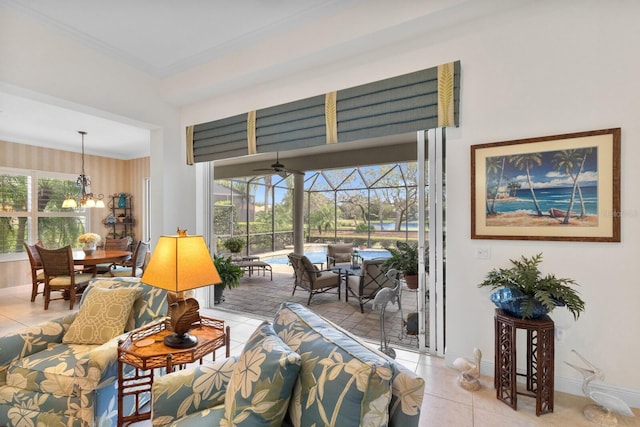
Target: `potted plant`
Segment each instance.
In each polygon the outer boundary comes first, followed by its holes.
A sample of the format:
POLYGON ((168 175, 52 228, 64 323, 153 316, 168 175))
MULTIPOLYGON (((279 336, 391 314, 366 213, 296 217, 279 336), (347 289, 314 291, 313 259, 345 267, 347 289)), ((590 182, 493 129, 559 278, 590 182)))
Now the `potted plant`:
POLYGON ((222 245, 233 254, 236 254, 241 252, 245 245, 245 240, 241 238, 237 237, 231 237, 223 241, 222 245))
POLYGON ((222 282, 214 286, 214 303, 218 304, 224 301, 223 293, 225 288, 234 288, 238 286, 240 279, 244 274, 244 270, 232 261, 231 257, 225 257, 221 255, 214 255, 214 263, 222 282))
POLYGON ((489 287, 495 291, 490 297, 494 304, 511 316, 523 318, 538 318, 544 316, 558 306, 565 306, 573 315, 576 320, 584 310, 585 304, 576 290, 568 285, 578 285, 573 279, 565 278, 557 278, 552 274, 542 275, 538 267, 542 260, 542 252, 529 258, 522 256, 520 260, 510 260, 512 267, 508 268, 499 268, 491 270, 487 275, 485 279, 478 287, 489 287))
POLYGON ((381 266, 381 269, 385 272, 391 269, 394 269, 402 271, 408 288, 413 289, 417 289, 418 285, 418 265, 419 267, 418 249, 417 244, 411 244, 397 240, 395 248, 391 247, 387 248, 391 255, 381 266))

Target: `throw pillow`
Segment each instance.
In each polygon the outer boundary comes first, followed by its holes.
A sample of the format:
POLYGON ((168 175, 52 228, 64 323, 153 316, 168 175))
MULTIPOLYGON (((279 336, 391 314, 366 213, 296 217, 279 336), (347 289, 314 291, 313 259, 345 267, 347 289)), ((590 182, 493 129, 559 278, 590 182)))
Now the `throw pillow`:
POLYGON ((108 289, 98 288, 90 288, 76 316, 63 338, 63 343, 74 344, 94 344, 101 345, 123 333, 135 300, 143 290, 138 287, 108 289))
POLYGON ((299 372, 302 358, 278 337, 269 322, 264 322, 256 330, 249 339, 240 356, 229 382, 225 397, 225 420, 221 425, 240 427, 245 426, 258 427, 262 426, 273 427, 282 425, 288 406, 293 387, 299 372))

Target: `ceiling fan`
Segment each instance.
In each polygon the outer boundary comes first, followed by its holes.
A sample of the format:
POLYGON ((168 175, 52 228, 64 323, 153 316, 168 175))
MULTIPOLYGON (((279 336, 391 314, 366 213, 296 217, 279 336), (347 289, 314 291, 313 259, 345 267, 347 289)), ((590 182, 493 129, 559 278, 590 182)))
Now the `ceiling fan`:
POLYGON ((283 164, 279 162, 279 153, 276 153, 276 163, 271 164, 270 168, 266 168, 256 169, 252 170, 255 172, 260 172, 265 173, 263 172, 273 173, 278 175, 284 178, 290 174, 304 175, 304 172, 292 169, 286 168, 283 164))

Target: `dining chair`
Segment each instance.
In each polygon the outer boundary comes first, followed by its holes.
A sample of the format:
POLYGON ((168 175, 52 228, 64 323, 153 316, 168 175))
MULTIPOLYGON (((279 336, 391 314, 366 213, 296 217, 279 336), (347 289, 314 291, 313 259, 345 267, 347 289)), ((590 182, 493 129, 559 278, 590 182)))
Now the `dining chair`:
MULTIPOLYGON (((124 251, 128 250, 131 241, 128 237, 122 238, 112 238, 106 237, 104 243, 104 251, 115 250, 119 250, 124 251)), ((102 263, 102 264, 96 264, 97 274, 103 274, 108 273, 111 269, 116 267, 115 263, 102 263)))
POLYGON ((95 277, 95 270, 91 273, 75 270, 72 250, 70 245, 57 249, 46 249, 36 245, 44 270, 44 307, 47 311, 50 300, 65 299, 65 292, 68 292, 70 303, 69 308, 73 309, 76 296, 76 292, 79 287, 86 284, 91 278, 95 277), (62 291, 62 297, 53 299, 51 297, 51 291, 62 291))
POLYGON ((45 283, 43 266, 41 260, 40 256, 35 246, 43 246, 42 241, 38 241, 33 245, 31 245, 25 242, 24 241, 24 246, 28 255, 31 269, 32 283, 31 302, 34 302, 36 297, 39 292, 39 285, 45 283))
POLYGON ((151 244, 140 241, 137 244, 133 254, 131 258, 120 265, 116 265, 115 267, 110 269, 108 275, 112 276, 121 277, 125 276, 129 277, 141 277, 146 266, 147 255, 150 245, 151 244))

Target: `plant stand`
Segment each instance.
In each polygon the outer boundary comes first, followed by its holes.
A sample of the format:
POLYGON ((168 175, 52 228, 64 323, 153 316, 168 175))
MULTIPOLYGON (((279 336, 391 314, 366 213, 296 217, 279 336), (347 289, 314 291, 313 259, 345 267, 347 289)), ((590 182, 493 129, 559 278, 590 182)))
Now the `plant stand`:
POLYGON ((523 319, 510 316, 501 310, 496 308, 495 317, 495 360, 494 385, 497 391, 497 398, 517 411, 517 394, 536 398, 536 416, 554 411, 554 323, 548 316, 538 319, 523 319), (516 342, 517 329, 526 330, 527 351, 526 356, 526 374, 517 373, 516 366, 517 356, 516 351, 517 347, 516 342), (517 391, 517 375, 526 377, 526 392, 517 391))

